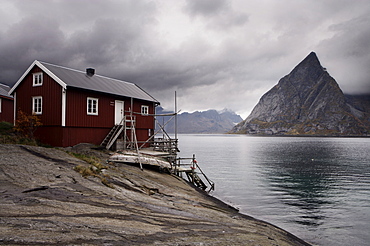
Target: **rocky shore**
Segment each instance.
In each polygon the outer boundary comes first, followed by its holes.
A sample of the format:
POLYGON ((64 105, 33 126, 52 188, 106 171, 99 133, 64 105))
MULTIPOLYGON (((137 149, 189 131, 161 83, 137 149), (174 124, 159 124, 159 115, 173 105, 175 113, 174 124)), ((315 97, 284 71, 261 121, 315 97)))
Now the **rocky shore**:
POLYGON ((172 175, 145 168, 141 170, 137 167, 124 164, 105 163, 110 154, 98 151, 84 145, 74 147, 69 150, 81 154, 97 156, 101 163, 101 167, 96 167, 59 149, 19 145, 0 145, 0 245, 7 245, 310 245, 289 233, 270 224, 239 213, 234 209, 190 185, 182 179, 172 175), (83 177, 78 171, 84 168, 95 171, 83 177))

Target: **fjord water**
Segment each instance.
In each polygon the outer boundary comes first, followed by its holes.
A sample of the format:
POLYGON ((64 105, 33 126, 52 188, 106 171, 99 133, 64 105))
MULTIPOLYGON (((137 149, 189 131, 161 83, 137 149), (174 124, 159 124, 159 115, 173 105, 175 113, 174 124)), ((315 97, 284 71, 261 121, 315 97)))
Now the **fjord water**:
POLYGON ((370 239, 370 138, 268 137, 254 137, 242 135, 185 135, 179 135, 180 157, 190 157, 194 154, 203 171, 216 183, 216 190, 211 194, 229 204, 238 208, 240 212, 271 223, 282 228, 315 245, 369 245, 370 239))

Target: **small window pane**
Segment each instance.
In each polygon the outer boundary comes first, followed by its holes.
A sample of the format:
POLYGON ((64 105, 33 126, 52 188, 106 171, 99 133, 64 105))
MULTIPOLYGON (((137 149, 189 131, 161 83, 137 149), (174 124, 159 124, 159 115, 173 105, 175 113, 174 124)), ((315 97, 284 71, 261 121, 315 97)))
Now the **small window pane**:
POLYGON ((87 101, 87 114, 92 115, 98 115, 98 99, 94 98, 88 98, 87 101))
POLYGON ((42 97, 33 97, 33 99, 32 110, 34 114, 42 114, 42 97))
POLYGON ((36 73, 34 74, 33 75, 33 86, 41 86, 43 82, 43 74, 41 73, 36 73))
POLYGON ((144 115, 148 115, 149 113, 149 107, 144 105, 142 105, 141 108, 141 114, 144 115))

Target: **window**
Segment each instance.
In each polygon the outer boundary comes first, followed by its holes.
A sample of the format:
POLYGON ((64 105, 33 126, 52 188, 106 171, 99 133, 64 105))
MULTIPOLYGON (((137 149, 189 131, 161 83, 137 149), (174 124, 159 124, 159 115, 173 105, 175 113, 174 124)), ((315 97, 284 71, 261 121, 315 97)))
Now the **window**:
POLYGON ((98 115, 98 99, 96 98, 92 98, 88 97, 87 100, 87 114, 90 115, 98 115))
POLYGON ((33 114, 39 115, 42 114, 42 97, 40 96, 36 97, 33 97, 32 99, 33 101, 32 106, 32 110, 33 114))
POLYGON ((40 73, 34 73, 33 76, 33 86, 41 86, 43 82, 43 75, 40 71, 40 73))
POLYGON ((142 105, 141 108, 141 114, 144 115, 148 115, 149 113, 149 107, 144 105, 142 105))

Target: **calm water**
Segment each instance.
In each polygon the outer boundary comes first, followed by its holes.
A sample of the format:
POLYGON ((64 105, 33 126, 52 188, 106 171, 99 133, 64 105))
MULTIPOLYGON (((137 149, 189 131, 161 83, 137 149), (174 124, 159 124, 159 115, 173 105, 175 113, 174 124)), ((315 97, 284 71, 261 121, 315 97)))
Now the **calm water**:
POLYGON ((370 138, 321 138, 253 137, 241 135, 179 135, 180 157, 191 157, 194 152, 198 162, 209 178, 216 183, 216 190, 211 194, 240 209, 242 213, 267 221, 280 227, 313 244, 320 245, 370 245, 370 138))

